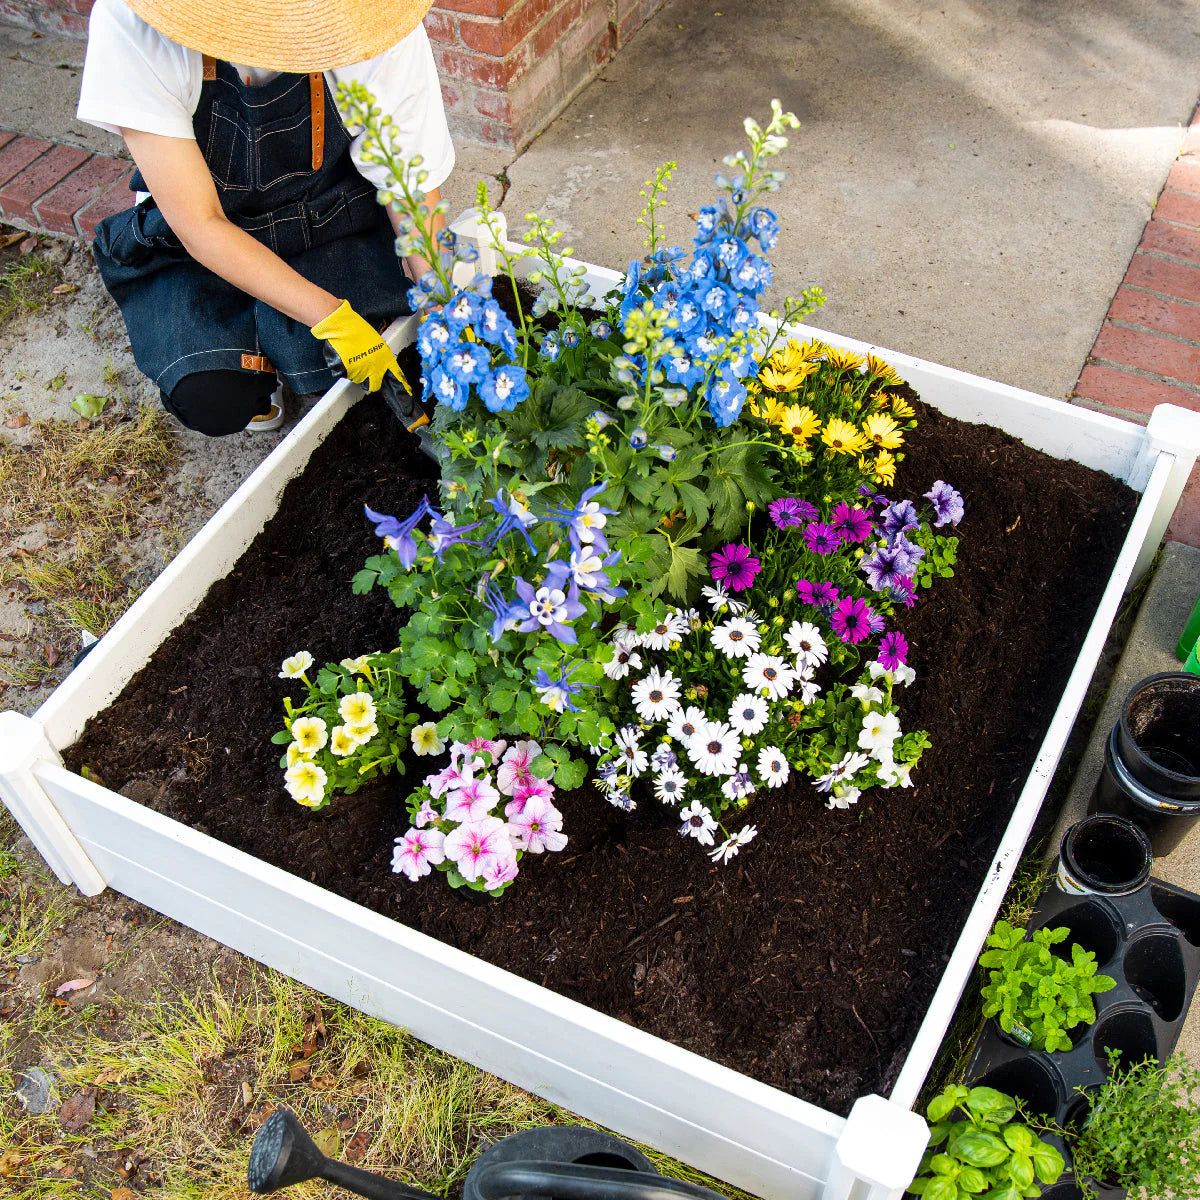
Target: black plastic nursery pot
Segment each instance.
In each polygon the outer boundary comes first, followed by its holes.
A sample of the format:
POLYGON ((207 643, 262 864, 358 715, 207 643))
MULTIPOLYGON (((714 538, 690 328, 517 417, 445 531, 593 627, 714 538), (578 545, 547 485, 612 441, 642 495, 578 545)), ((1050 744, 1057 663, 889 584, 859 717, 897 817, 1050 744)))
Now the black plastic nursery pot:
POLYGON ((1095 814, 1068 828, 1062 840, 1056 882, 1059 889, 1070 894, 1126 895, 1143 886, 1149 877, 1153 862, 1151 843, 1145 833, 1130 820, 1111 814, 1095 814))
POLYGON ((1149 837, 1155 856, 1162 857, 1174 850, 1200 817, 1200 677, 1180 671, 1149 676, 1131 689, 1123 705, 1121 715, 1106 744, 1103 769, 1089 804, 1089 814, 1106 813, 1124 817, 1141 828, 1149 837))

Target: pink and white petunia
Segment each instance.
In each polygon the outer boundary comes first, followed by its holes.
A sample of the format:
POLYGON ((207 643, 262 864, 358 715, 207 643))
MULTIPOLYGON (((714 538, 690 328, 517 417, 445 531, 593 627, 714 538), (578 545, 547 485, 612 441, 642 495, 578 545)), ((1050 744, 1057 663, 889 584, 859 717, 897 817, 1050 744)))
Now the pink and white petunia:
POLYGON ((446 857, 454 862, 459 872, 467 882, 473 882, 486 872, 497 868, 500 862, 514 858, 515 854, 504 820, 491 816, 462 824, 445 837, 443 849, 446 857))
POLYGON ((496 785, 503 794, 511 796, 517 784, 526 782, 533 777, 531 767, 532 763, 541 753, 540 745, 531 739, 517 742, 505 751, 496 775, 496 785))
POLYGON ((444 814, 446 819, 461 822, 470 822, 480 820, 490 813, 500 799, 500 794, 485 776, 479 779, 466 779, 456 787, 447 792, 444 814))
POLYGON ((415 827, 421 829, 440 819, 440 815, 427 798, 421 804, 412 819, 415 827))
POLYGON ((488 890, 494 890, 516 878, 518 871, 518 865, 515 857, 498 859, 482 873, 482 880, 488 890))
POLYGON ((393 873, 403 873, 413 882, 431 872, 432 866, 445 862, 444 835, 437 830, 412 828, 402 837, 396 839, 392 860, 393 873))
POLYGON ((506 816, 511 820, 514 814, 522 812, 529 800, 540 797, 550 801, 555 793, 555 789, 549 781, 531 775, 528 783, 519 785, 514 789, 511 800, 506 804, 505 809, 506 816))
POLYGON ((521 811, 510 818, 508 829, 511 841, 517 849, 536 854, 544 851, 557 852, 565 848, 568 838, 561 832, 563 817, 546 796, 535 796, 529 798, 521 811))
POLYGON ((506 740, 494 740, 483 737, 477 737, 470 740, 466 745, 467 750, 472 753, 486 752, 491 756, 489 762, 493 765, 499 761, 504 753, 508 744, 506 740))

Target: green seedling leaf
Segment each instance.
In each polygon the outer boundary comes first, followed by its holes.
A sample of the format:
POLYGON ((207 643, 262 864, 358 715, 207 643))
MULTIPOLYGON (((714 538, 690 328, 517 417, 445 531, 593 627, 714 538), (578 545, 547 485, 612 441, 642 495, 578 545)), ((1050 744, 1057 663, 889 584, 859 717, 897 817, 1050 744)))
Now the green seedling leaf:
POLYGON ((972 1166, 987 1168, 999 1165, 1008 1159, 1010 1152, 1003 1140, 995 1135, 983 1130, 969 1129, 950 1140, 948 1149, 950 1154, 972 1166))
POLYGON ((109 398, 100 394, 83 393, 77 395, 70 403, 70 407, 82 416, 90 420, 100 416, 109 403, 109 398))

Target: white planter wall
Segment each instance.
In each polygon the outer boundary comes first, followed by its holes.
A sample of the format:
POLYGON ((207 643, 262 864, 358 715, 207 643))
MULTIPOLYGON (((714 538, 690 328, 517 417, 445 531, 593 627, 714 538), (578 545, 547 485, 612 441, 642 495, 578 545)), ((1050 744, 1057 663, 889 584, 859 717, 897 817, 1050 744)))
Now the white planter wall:
MULTIPOLYGON (((273 513, 281 491, 361 393, 344 381, 334 387, 247 480, 32 718, 0 713, 0 795, 60 878, 93 895, 107 885, 353 1006, 410 1029, 419 1037, 558 1103, 764 1197, 834 1200, 896 1196, 912 1176, 926 1137, 925 1123, 910 1111, 1028 837, 1122 595, 1150 561, 1200 449, 1200 415, 1160 405, 1145 428, 805 326, 805 331, 834 345, 873 352, 891 363, 929 402, 958 419, 996 424, 1037 449, 1114 474, 1143 494, 1134 521, 1032 772, 890 1099, 864 1097, 845 1120, 475 959, 153 812, 65 769, 57 752, 75 741, 88 718, 105 708, 214 583, 225 575, 273 513)), ((597 297, 619 282, 618 274, 589 265, 587 278, 597 297)), ((397 348, 415 337, 414 318, 395 323, 388 337, 397 348)), ((481 263, 494 270, 494 254, 482 244, 481 263)), ((468 215, 455 226, 469 236, 474 222, 468 215)))

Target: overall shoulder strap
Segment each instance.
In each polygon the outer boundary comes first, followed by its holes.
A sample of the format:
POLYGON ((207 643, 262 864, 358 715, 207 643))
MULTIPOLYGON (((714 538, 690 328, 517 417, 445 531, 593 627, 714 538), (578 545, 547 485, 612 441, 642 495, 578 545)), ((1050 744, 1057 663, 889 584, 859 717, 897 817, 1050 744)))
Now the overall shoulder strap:
POLYGON ((211 81, 216 79, 216 62, 213 56, 205 54, 202 57, 202 79, 205 81, 211 81))
POLYGON ((313 172, 319 170, 323 164, 324 150, 325 100, 324 78, 322 72, 313 72, 309 74, 311 106, 311 164, 313 172))

